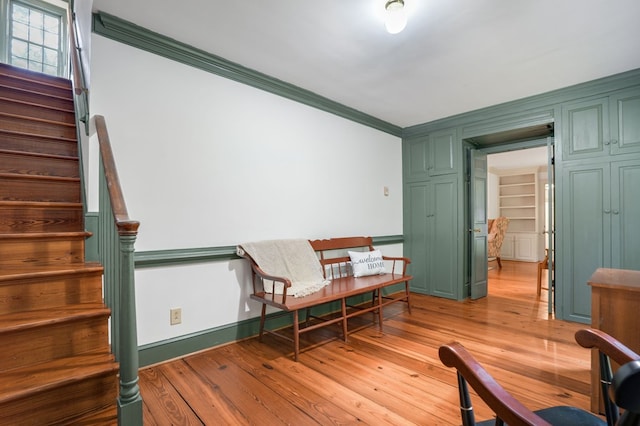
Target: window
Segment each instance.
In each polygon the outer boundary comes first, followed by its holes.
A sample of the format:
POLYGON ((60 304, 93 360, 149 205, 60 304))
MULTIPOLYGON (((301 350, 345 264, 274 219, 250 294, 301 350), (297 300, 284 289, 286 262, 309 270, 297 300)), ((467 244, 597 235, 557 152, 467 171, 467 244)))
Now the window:
POLYGON ((21 1, 10 1, 8 13, 8 30, 7 62, 13 65, 35 71, 57 76, 63 76, 66 68, 66 58, 64 45, 65 39, 65 28, 66 22, 64 10, 49 4, 41 2, 21 1))

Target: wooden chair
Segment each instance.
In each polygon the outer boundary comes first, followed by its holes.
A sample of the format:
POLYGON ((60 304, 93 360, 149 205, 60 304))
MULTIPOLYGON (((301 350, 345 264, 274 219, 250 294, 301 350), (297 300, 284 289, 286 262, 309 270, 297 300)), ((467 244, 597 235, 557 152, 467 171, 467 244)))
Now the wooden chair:
POLYGON ((640 355, 636 353, 608 334, 600 330, 594 329, 581 329, 575 333, 575 339, 579 345, 585 348, 598 350, 600 383, 608 426, 614 426, 619 421, 620 411, 614 400, 610 395, 611 384, 614 376, 612 370, 611 360, 618 365, 623 365, 635 360, 640 360, 640 355))
MULTIPOLYGON (((493 378, 473 357, 459 342, 453 342, 439 347, 439 357, 445 366, 456 368, 457 372, 461 413, 463 426, 484 425, 494 424, 499 425, 509 424, 510 426, 529 425, 560 425, 565 426, 578 425, 583 426, 596 425, 603 426, 608 423, 587 411, 567 406, 560 406, 547 408, 533 412, 517 400, 499 384, 493 378), (467 384, 469 384, 483 400, 496 414, 496 418, 480 423, 476 423, 467 384)), ((640 415, 640 361, 633 361, 624 365, 626 370, 619 369, 611 385, 618 406, 627 410, 616 424, 620 426, 636 425, 640 415)))
MULTIPOLYGON (((537 284, 537 295, 540 296, 541 294, 542 287, 541 283, 542 277, 542 271, 548 269, 548 249, 545 249, 545 258, 541 261, 538 263, 537 284)), ((554 265, 552 265, 553 269, 554 265)), ((544 288, 547 289, 549 288, 544 288)))

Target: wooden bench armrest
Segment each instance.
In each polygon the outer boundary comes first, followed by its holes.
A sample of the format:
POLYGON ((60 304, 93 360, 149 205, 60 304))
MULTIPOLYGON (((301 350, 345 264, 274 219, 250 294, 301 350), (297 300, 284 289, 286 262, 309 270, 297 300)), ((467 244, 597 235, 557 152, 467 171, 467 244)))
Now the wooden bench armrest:
POLYGON ((405 257, 399 257, 387 256, 383 255, 383 260, 392 261, 392 273, 395 273, 396 263, 397 262, 402 262, 402 275, 406 275, 406 271, 407 267, 411 262, 409 258, 405 257))
POLYGON ((628 362, 640 359, 640 355, 635 352, 613 337, 603 331, 589 328, 578 330, 575 334, 575 338, 578 344, 585 348, 595 348, 615 362, 620 365, 626 364, 628 362))
POLYGON ((276 292, 268 293, 264 292, 264 280, 274 281, 274 290, 275 288, 275 283, 278 282, 283 283, 282 304, 286 303, 287 294, 287 290, 291 285, 291 281, 287 278, 270 275, 263 271, 256 263, 251 256, 245 252, 239 256, 248 260, 252 270, 252 276, 253 294, 262 298, 268 299, 267 295, 271 293, 271 300, 275 301, 276 292), (263 287, 261 292, 256 287, 256 276, 261 282, 263 287))

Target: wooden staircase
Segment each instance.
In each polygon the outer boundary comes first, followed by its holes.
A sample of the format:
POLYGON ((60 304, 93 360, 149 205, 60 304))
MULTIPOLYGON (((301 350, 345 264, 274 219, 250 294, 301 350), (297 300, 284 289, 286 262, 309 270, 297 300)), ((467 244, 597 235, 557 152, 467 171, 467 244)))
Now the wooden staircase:
POLYGON ((0 425, 109 425, 117 423, 118 366, 110 350, 108 324, 110 312, 102 301, 102 265, 85 261, 84 248, 88 233, 84 230, 79 163, 71 81, 52 77, 0 64, 0 343, 0 425))

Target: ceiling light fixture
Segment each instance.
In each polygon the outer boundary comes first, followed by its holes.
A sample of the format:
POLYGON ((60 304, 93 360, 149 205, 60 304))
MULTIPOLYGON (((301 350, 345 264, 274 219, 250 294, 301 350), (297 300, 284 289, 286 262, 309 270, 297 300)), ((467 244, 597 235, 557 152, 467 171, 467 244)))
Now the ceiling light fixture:
POLYGON ((407 16, 405 8, 404 0, 388 0, 385 5, 385 26, 387 30, 390 34, 396 34, 402 31, 406 27, 407 21, 407 16))

